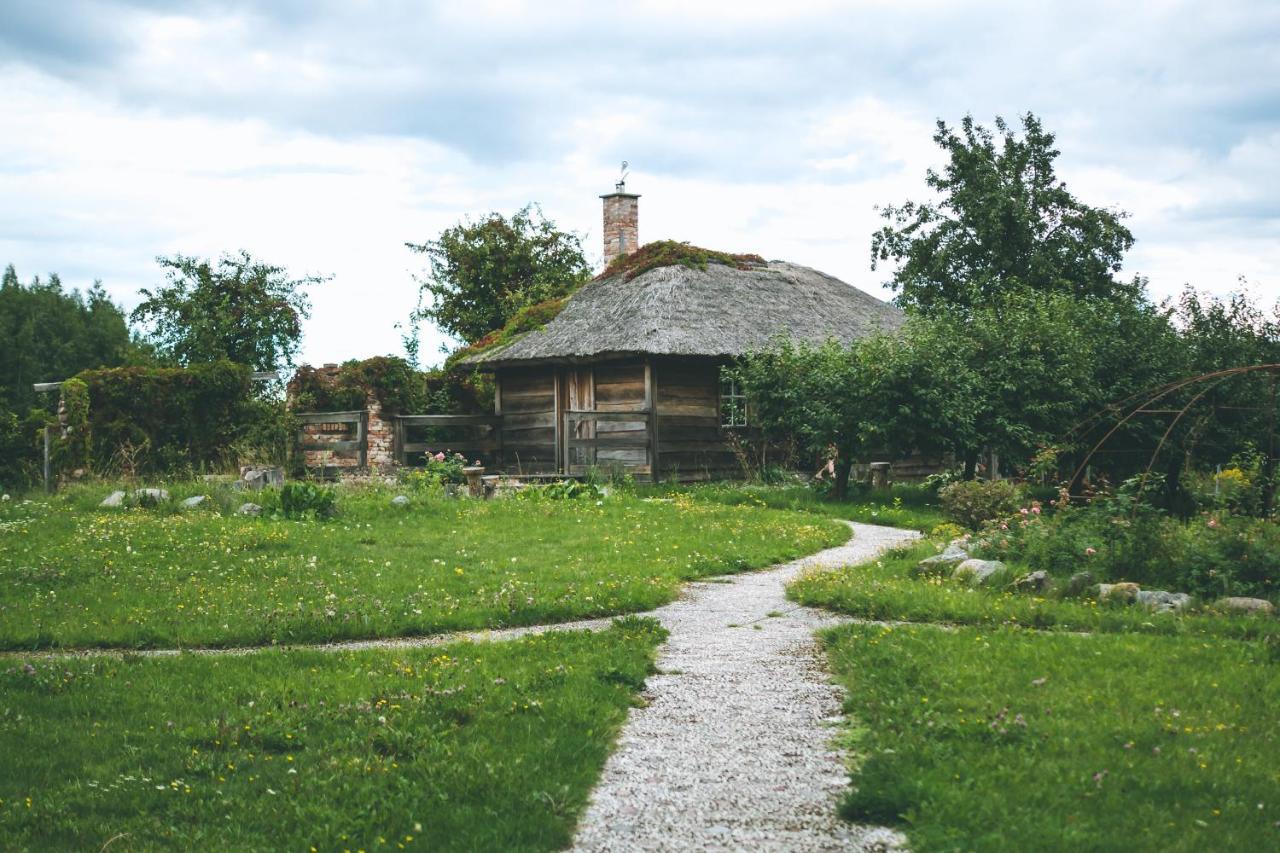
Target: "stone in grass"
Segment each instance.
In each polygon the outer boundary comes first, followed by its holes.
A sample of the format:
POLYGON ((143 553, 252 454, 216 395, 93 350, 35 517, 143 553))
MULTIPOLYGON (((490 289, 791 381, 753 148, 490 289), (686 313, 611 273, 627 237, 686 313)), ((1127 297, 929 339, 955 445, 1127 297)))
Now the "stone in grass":
POLYGON ((260 516, 263 510, 261 506, 251 502, 247 502, 238 507, 237 514, 246 516, 255 517, 260 516))
POLYGON ((1140 585, 1130 582, 1120 582, 1112 584, 1102 583, 1095 586, 1095 596, 1098 601, 1118 601, 1124 603, 1133 603, 1140 591, 1140 585))
POLYGON ((953 579, 965 582, 971 586, 979 586, 988 585, 992 578, 1005 571, 1006 567, 1003 562, 969 558, 957 565, 952 575, 953 579))
POLYGON ((1258 598, 1242 597, 1226 597, 1214 602, 1214 609, 1236 614, 1255 615, 1272 615, 1275 611, 1275 607, 1270 601, 1258 598))
POLYGON ((1076 598, 1083 595, 1095 585, 1096 579, 1093 573, 1088 571, 1082 571, 1074 574, 1069 578, 1063 591, 1064 596, 1070 598, 1076 598))
POLYGON ((184 499, 180 504, 182 508, 191 509, 200 507, 207 499, 207 496, 203 495, 196 495, 184 499))
POLYGON ((126 493, 120 490, 116 490, 110 494, 100 503, 100 507, 114 508, 122 506, 126 493))
POLYGON ((404 507, 409 505, 410 499, 404 495, 397 495, 391 499, 391 505, 398 507, 404 507))
POLYGON ((168 490, 157 488, 142 488, 134 491, 133 496, 141 505, 151 505, 170 500, 170 495, 168 490))
POLYGON ((1020 592, 1035 594, 1048 591, 1052 585, 1052 580, 1045 570, 1036 570, 1017 578, 1014 582, 1014 588, 1020 592))
POLYGON ((1135 595, 1135 603, 1155 613, 1179 612, 1187 608, 1191 601, 1191 597, 1185 593, 1178 593, 1161 590, 1139 590, 1135 595))
POLYGON ((959 550, 954 550, 949 546, 947 550, 921 560, 917 565, 914 572, 916 575, 931 576, 942 576, 957 565, 970 558, 966 552, 959 550))

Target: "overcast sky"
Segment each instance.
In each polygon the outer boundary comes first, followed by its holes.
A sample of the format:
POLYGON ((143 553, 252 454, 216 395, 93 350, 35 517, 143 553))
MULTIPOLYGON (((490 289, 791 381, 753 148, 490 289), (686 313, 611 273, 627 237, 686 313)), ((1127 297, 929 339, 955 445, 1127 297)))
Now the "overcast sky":
MULTIPOLYGON (((1123 273, 1148 275, 1156 298, 1189 284, 1223 294, 1243 275, 1269 304, 1280 295, 1280 2, 804 2, 416 2, 109 2, 0 0, 0 263, 13 262, 24 280, 53 271, 80 288, 97 279, 128 309, 137 303, 137 289, 160 281, 154 257, 178 252, 206 257, 241 248, 296 272, 333 276, 314 291, 303 356, 314 364, 401 351, 395 324, 414 307, 419 260, 403 244, 426 240, 463 218, 537 202, 562 227, 580 232, 594 262, 600 262, 600 193, 610 189, 623 159, 631 162, 630 191, 639 192, 641 241, 669 238, 812 265, 877 295, 887 274, 868 265, 876 205, 925 198, 924 170, 940 161, 931 140, 934 121, 1035 112, 1058 137, 1060 175, 1084 202, 1124 209, 1137 240, 1123 273)), ((424 328, 424 361, 436 360, 441 336, 424 328)))

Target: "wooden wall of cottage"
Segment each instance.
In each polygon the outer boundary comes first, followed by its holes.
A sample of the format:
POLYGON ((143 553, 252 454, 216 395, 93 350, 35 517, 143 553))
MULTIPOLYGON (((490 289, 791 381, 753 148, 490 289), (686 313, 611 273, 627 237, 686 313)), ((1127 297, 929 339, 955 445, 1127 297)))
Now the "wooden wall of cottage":
POLYGON ((503 466, 510 473, 552 473, 582 474, 594 467, 606 471, 618 469, 644 480, 654 477, 652 461, 656 451, 659 478, 689 481, 739 476, 741 471, 719 422, 719 365, 711 360, 663 358, 604 361, 588 365, 553 365, 498 369, 495 411, 503 416, 503 466), (564 417, 585 411, 609 414, 607 419, 564 417))

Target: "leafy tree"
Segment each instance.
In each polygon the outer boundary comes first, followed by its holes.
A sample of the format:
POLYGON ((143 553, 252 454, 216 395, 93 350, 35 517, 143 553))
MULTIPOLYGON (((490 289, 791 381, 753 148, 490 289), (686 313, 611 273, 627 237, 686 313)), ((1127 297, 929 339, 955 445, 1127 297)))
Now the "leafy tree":
POLYGON ((206 363, 224 359, 262 371, 291 367, 300 346, 303 320, 310 316, 310 303, 303 289, 326 280, 318 275, 292 279, 284 268, 256 261, 246 251, 222 256, 217 263, 181 255, 156 259, 165 272, 166 283, 157 288, 140 290, 145 299, 130 315, 133 321, 147 326, 147 336, 163 359, 179 365, 206 363))
POLYGON ((476 222, 466 221, 443 231, 438 238, 421 244, 405 243, 410 249, 427 257, 430 272, 419 279, 421 300, 431 304, 418 310, 412 320, 429 319, 448 334, 470 344, 501 327, 522 308, 570 293, 591 275, 577 234, 561 231, 532 204, 516 212, 509 219, 495 212, 476 222))
POLYGON ((11 264, 0 279, 0 407, 21 413, 40 403, 31 387, 33 383, 66 379, 84 369, 123 364, 131 356, 133 347, 123 313, 109 298, 98 281, 85 293, 66 289, 55 273, 45 280, 36 277, 27 285, 21 284, 11 264))
POLYGON ((888 223, 872 236, 872 268, 890 261, 898 265, 888 285, 898 292, 898 303, 930 313, 979 305, 1008 290, 1021 287, 1085 297, 1141 294, 1140 283, 1118 284, 1113 278, 1135 238, 1122 223, 1124 213, 1088 206, 1074 197, 1054 173, 1054 135, 1045 130, 1037 117, 1029 113, 1022 117, 1022 137, 997 117, 995 134, 965 116, 958 133, 940 120, 933 139, 950 159, 943 171, 928 170, 925 183, 940 196, 937 201, 889 206, 881 211, 888 223))
POLYGON ((1081 420, 1115 400, 1167 380, 1177 368, 1179 344, 1166 312, 1145 302, 1102 299, 1077 299, 1061 293, 1038 293, 1024 288, 999 296, 990 303, 964 312, 912 316, 900 331, 859 341, 847 348, 831 343, 816 348, 784 342, 742 360, 738 374, 752 407, 753 423, 773 442, 794 441, 804 453, 817 457, 832 446, 837 450, 837 494, 843 495, 850 464, 874 452, 905 456, 915 452, 949 451, 964 464, 966 477, 972 477, 980 452, 993 449, 1013 466, 1025 464, 1040 446, 1056 439, 1081 420))
POLYGON ((51 417, 57 401, 54 394, 43 398, 33 390, 32 383, 65 380, 86 369, 118 365, 137 358, 139 350, 131 339, 123 314, 97 282, 85 293, 65 288, 56 273, 43 280, 37 277, 22 285, 12 264, 0 276, 0 483, 22 485, 37 475, 39 468, 38 431, 51 417))
POLYGON ((889 452, 903 457, 917 450, 950 449, 972 430, 975 399, 968 391, 973 378, 965 372, 965 363, 928 336, 902 333, 873 337, 844 348, 833 341, 817 347, 781 340, 769 349, 743 357, 734 371, 751 405, 751 420, 765 441, 795 445, 809 460, 819 460, 835 450, 835 495, 838 500, 846 495, 851 465, 871 453, 889 452))

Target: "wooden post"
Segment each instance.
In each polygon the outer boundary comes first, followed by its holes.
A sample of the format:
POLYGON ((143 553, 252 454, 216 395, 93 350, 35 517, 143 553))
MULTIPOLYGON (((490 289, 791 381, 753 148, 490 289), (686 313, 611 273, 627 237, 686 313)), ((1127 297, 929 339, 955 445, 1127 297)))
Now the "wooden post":
POLYGON ((357 434, 356 439, 358 447, 358 463, 359 467, 363 468, 367 467, 368 459, 367 435, 368 411, 366 410, 360 414, 357 423, 357 434))
POLYGON ((653 482, 659 482, 659 461, 658 424, 656 398, 656 380, 654 367, 652 359, 646 359, 644 367, 644 407, 648 412, 647 423, 650 476, 653 482))
POLYGON ((554 415, 553 419, 555 448, 554 453, 554 466, 557 473, 564 474, 568 473, 567 449, 565 443, 568 432, 567 417, 564 413, 566 408, 564 400, 562 376, 564 372, 564 368, 556 368, 553 373, 553 407, 554 415))
POLYGON ((43 435, 43 473, 45 488, 48 493, 53 493, 53 488, 51 462, 51 426, 45 425, 43 435))

